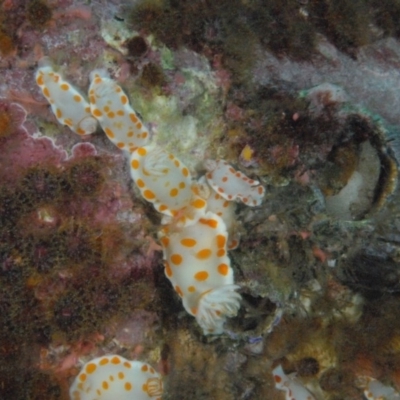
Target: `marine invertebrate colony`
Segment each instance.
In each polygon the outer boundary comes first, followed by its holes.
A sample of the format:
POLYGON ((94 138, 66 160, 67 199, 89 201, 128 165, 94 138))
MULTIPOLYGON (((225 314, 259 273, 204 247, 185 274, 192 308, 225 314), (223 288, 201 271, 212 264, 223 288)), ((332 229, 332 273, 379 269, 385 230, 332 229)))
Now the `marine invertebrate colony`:
MULTIPOLYGON (((228 248, 234 248, 237 244, 237 238, 229 242, 227 225, 232 226, 233 212, 225 213, 226 224, 223 211, 217 211, 223 218, 210 209, 206 212, 208 198, 215 200, 216 196, 225 200, 222 209, 237 198, 249 206, 255 206, 261 203, 265 191, 258 181, 249 178, 222 160, 208 160, 205 164, 207 171, 206 177, 209 187, 203 181, 197 182, 192 179, 189 169, 172 154, 153 144, 148 144, 150 135, 129 104, 127 96, 117 84, 102 72, 94 71, 91 75, 91 84, 89 90, 90 108, 79 93, 48 66, 39 68, 36 75, 36 79, 58 120, 79 134, 87 134, 93 132, 96 126, 93 120, 97 119, 110 141, 119 148, 130 152, 131 175, 144 198, 153 204, 156 210, 165 216, 161 222, 166 226, 160 230, 159 237, 163 246, 166 275, 183 301, 184 308, 194 316, 205 334, 222 334, 225 318, 235 316, 240 306, 241 297, 236 291, 239 287, 234 284, 233 272, 227 252, 228 248)), ((214 201, 211 208, 220 208, 214 201)))

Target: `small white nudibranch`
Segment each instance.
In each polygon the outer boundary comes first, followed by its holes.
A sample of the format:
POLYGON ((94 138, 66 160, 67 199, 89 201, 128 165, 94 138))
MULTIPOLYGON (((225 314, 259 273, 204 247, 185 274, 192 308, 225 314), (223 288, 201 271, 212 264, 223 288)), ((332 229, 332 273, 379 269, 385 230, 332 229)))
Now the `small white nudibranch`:
POLYGON ((175 290, 182 299, 183 305, 187 312, 195 317, 205 334, 222 334, 225 318, 235 316, 240 306, 241 296, 235 290, 239 288, 234 282, 233 271, 230 265, 230 260, 227 254, 227 242, 228 234, 223 220, 214 213, 207 212, 204 217, 199 219, 195 224, 182 228, 172 229, 167 225, 158 233, 163 249, 165 264, 165 274, 172 284, 175 290))
POLYGON ((161 400, 163 390, 163 386, 161 377, 149 364, 137 361, 130 361, 118 355, 109 355, 96 358, 85 364, 80 372, 76 377, 70 389, 70 396, 71 400, 91 400, 95 399, 100 400, 146 400, 150 399, 157 400, 161 400))
POLYGON ((149 133, 129 103, 127 95, 123 92, 122 88, 103 71, 99 70, 95 70, 90 74, 91 83, 89 89, 89 98, 91 111, 93 115, 99 122, 102 128, 111 142, 115 144, 118 148, 127 150, 131 152, 136 148, 144 146, 149 142, 149 133))
POLYGON ((315 400, 315 398, 295 376, 289 376, 285 374, 281 365, 278 365, 273 371, 273 376, 275 383, 275 387, 278 389, 286 392, 286 400, 315 400))
POLYGON ((249 178, 241 172, 237 171, 224 160, 207 160, 203 163, 207 171, 206 176, 208 182, 213 189, 225 199, 231 201, 238 199, 248 206, 256 206, 261 204, 265 191, 264 187, 257 181, 249 178))
POLYGON ((68 126, 71 130, 80 135, 85 135, 93 133, 97 127, 97 120, 91 115, 90 106, 86 99, 69 83, 64 80, 60 74, 56 73, 50 65, 45 65, 38 69, 35 76, 36 82, 41 89, 43 94, 51 106, 53 112, 60 124, 68 126))

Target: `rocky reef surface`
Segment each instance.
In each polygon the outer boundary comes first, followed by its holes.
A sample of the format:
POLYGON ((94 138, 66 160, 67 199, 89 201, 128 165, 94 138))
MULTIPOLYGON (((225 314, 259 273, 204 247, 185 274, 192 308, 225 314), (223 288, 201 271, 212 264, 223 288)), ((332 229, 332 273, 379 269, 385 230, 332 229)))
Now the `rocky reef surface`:
POLYGON ((283 399, 285 387, 293 387, 296 400, 305 392, 317 400, 397 399, 400 388, 400 198, 397 181, 400 152, 399 9, 397 1, 231 0, 199 1, 135 0, 2 0, 0 8, 0 399, 69 399, 69 388, 83 363, 109 353, 149 363, 164 377, 164 399, 283 399), (234 229, 241 243, 228 253, 242 300, 238 315, 228 320, 221 335, 206 336, 184 308, 165 275, 158 235, 162 218, 141 196, 130 177, 126 154, 111 143, 101 129, 90 135, 80 136, 58 123, 34 78, 43 56, 82 93, 87 93, 90 72, 100 68, 123 87, 156 143, 179 158, 196 178, 205 173, 205 159, 224 159, 267 189, 262 204, 252 208, 237 204, 234 229), (275 370, 282 365, 286 386, 280 387, 275 370))

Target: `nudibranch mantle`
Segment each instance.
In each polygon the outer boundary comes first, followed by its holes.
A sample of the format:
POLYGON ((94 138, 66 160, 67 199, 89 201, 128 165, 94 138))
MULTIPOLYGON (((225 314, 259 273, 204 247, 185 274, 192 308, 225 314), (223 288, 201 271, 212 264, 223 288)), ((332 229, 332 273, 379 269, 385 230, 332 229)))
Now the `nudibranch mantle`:
POLYGON ((208 182, 213 189, 225 199, 230 201, 238 199, 248 206, 257 206, 261 204, 265 191, 264 187, 256 180, 251 179, 241 172, 236 170, 225 161, 223 160, 207 160, 203 163, 207 171, 206 176, 208 182))
POLYGON ((149 364, 137 361, 130 361, 118 355, 110 355, 96 358, 85 364, 80 372, 76 377, 70 389, 70 396, 71 400, 133 400, 149 400, 147 399, 161 400, 163 390, 163 386, 161 377, 149 364))
POLYGON ((76 133, 80 135, 86 135, 95 132, 97 125, 96 119, 92 116, 89 103, 71 84, 66 81, 47 64, 38 68, 35 76, 36 82, 41 89, 43 94, 51 106, 53 112, 60 124, 67 126, 76 133))
POLYGON ((188 313, 195 317, 205 334, 219 334, 223 332, 223 325, 227 317, 235 316, 240 306, 241 297, 235 290, 239 288, 234 282, 233 270, 230 265, 230 260, 227 254, 227 240, 228 236, 225 224, 221 218, 212 212, 208 212, 194 224, 181 228, 170 229, 169 225, 160 230, 159 236, 163 249, 165 264, 165 274, 182 300, 184 307, 188 313))
POLYGON ((286 400, 315 400, 315 398, 295 377, 286 375, 283 370, 282 366, 278 365, 272 372, 275 383, 275 387, 280 390, 285 391, 286 395, 286 400))
POLYGON ((91 83, 89 89, 89 97, 91 113, 99 122, 107 136, 118 148, 132 151, 136 148, 144 146, 149 142, 149 133, 135 112, 130 105, 127 95, 123 92, 122 88, 103 71, 99 70, 95 70, 90 75, 91 83))
POLYGON ((157 146, 150 145, 139 148, 132 152, 130 161, 131 171, 131 176, 140 190, 141 194, 145 199, 153 204, 157 211, 167 216, 175 218, 178 226, 184 226, 188 224, 193 223, 205 212, 206 202, 197 195, 195 185, 192 181, 191 175, 187 167, 177 158, 172 154, 157 146))

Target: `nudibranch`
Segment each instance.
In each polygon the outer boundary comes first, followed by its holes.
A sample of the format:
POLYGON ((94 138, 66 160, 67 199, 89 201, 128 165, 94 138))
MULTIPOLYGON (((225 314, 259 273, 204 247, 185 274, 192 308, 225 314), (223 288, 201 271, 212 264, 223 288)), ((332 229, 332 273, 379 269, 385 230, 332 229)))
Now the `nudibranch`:
POLYGON ((103 71, 99 70, 95 70, 90 75, 91 83, 89 89, 89 94, 90 108, 93 115, 99 122, 106 135, 118 148, 127 150, 131 152, 136 148, 144 146, 149 142, 149 133, 146 128, 130 105, 127 95, 123 92, 122 88, 103 71))
POLYGON ((175 218, 181 222, 178 226, 193 223, 205 212, 206 205, 206 201, 197 196, 195 188, 193 185, 191 175, 188 169, 177 157, 161 148, 156 146, 145 146, 137 149, 132 152, 130 161, 131 171, 131 176, 140 190, 141 194, 145 199, 153 204, 156 210, 165 215, 175 218))
POLYGON ((35 78, 38 85, 41 89, 43 94, 51 106, 53 112, 60 124, 68 126, 71 130, 80 135, 85 135, 93 133, 97 127, 97 122, 91 113, 90 106, 86 99, 71 84, 66 81, 48 65, 43 65, 37 70, 35 78))
POLYGON ((273 369, 273 376, 275 383, 275 387, 280 390, 285 391, 286 395, 286 400, 315 400, 315 398, 295 377, 286 375, 283 370, 282 366, 280 365, 273 369))
POLYGON ((235 290, 239 288, 234 282, 233 270, 230 265, 230 260, 227 254, 227 232, 226 227, 222 219, 214 213, 208 212, 194 224, 181 228, 164 227, 158 234, 162 245, 165 264, 165 274, 172 284, 175 290, 182 299, 183 305, 187 312, 195 317, 205 334, 222 334, 225 318, 235 316, 240 306, 241 296, 235 290))
POLYGON ((364 391, 364 395, 367 400, 400 400, 400 394, 396 391, 390 386, 385 385, 377 380, 372 378, 366 377, 366 387, 364 391))
POLYGON ((207 171, 206 176, 208 182, 213 189, 225 199, 231 201, 238 199, 248 206, 256 206, 260 205, 266 191, 259 181, 251 179, 241 172, 237 171, 224 160, 205 160, 204 165, 207 171))
POLYGON ((70 396, 71 400, 133 400, 146 400, 150 399, 161 400, 163 390, 163 386, 161 377, 149 364, 137 361, 130 361, 118 355, 110 355, 96 358, 85 364, 80 372, 75 379, 70 389, 70 396))
POLYGON ((225 224, 228 232, 228 250, 232 250, 238 247, 240 239, 240 235, 236 230, 237 225, 235 213, 236 207, 236 202, 226 200, 222 196, 209 186, 204 175, 198 180, 198 184, 201 189, 200 191, 205 199, 207 203, 206 211, 210 211, 216 214, 221 217, 225 224))

